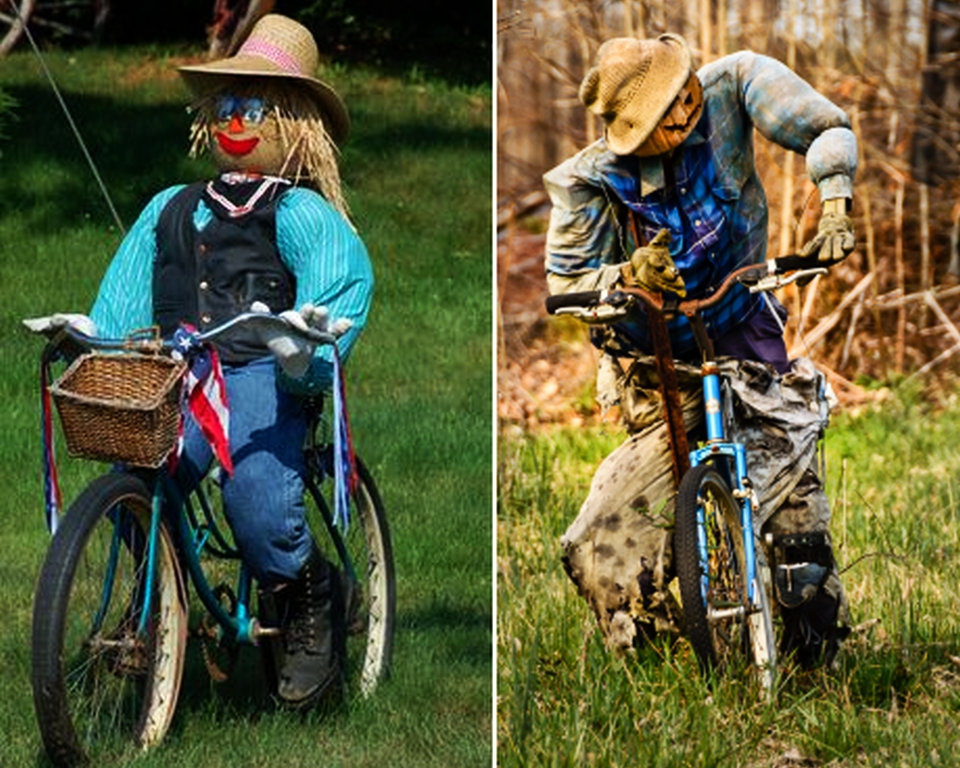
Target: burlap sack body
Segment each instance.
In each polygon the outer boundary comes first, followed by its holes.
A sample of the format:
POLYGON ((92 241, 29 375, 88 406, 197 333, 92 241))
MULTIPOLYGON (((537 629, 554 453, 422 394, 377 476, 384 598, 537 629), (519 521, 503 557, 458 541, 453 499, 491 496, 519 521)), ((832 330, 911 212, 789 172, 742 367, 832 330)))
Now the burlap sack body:
MULTIPOLYGON (((618 383, 621 412, 630 437, 599 466, 577 518, 561 538, 566 571, 590 606, 610 647, 631 647, 639 634, 682 632, 682 616, 670 587, 673 580, 673 506, 676 490, 653 358, 638 359, 618 383)), ((748 448, 748 471, 761 503, 755 513, 756 530, 787 532, 827 531, 830 512, 817 472, 818 444, 828 413, 823 378, 808 359, 797 359, 791 372, 782 377, 765 365, 733 360, 719 360, 726 409, 724 415, 728 440, 743 442, 748 448)), ((702 393, 698 368, 677 363, 682 408, 692 446, 697 444, 702 420, 702 393)), ((839 595, 839 580, 834 573, 826 590, 839 595)))

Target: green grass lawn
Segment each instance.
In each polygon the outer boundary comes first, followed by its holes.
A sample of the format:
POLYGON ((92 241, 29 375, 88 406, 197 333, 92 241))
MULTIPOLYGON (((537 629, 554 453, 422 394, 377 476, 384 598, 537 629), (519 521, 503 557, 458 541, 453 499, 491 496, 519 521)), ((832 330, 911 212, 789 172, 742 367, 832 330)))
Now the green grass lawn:
POLYGON ((828 489, 833 511, 833 535, 857 633, 842 648, 837 669, 804 674, 788 671, 774 703, 767 703, 755 684, 730 678, 711 690, 701 681, 693 654, 685 643, 653 645, 621 658, 606 652, 591 612, 561 568, 559 538, 575 517, 597 464, 621 439, 613 430, 560 431, 538 435, 516 435, 501 439, 498 517, 498 754, 501 766, 765 766, 960 766, 960 615, 955 602, 960 574, 960 399, 953 395, 935 408, 906 393, 874 410, 837 417, 826 438, 828 489))
MULTIPOLYGON (((215 687, 201 672, 189 676, 173 728, 161 747, 135 761, 142 766, 475 766, 491 764, 493 631, 490 498, 492 483, 491 316, 491 94, 489 88, 458 89, 432 82, 337 69, 327 75, 350 109, 354 129, 342 157, 348 199, 374 265, 378 288, 367 329, 348 365, 348 389, 356 446, 377 479, 390 517, 398 578, 398 619, 393 676, 372 700, 354 704, 347 715, 303 717, 263 705, 242 682, 215 687)), ((48 542, 41 513, 38 345, 20 326, 20 319, 60 311, 86 312, 121 235, 36 60, 26 52, 0 60, 0 87, 19 103, 0 143, 0 319, 5 437, 0 443, 0 547, 0 604, 5 620, 1 634, 0 731, 6 736, 0 766, 44 765, 29 686, 31 604, 35 578, 48 542)), ((187 94, 173 68, 184 51, 137 49, 50 53, 47 59, 125 225, 129 226, 151 195, 170 184, 203 178, 211 166, 187 159, 187 94)), ((61 458, 61 480, 68 500, 101 468, 61 458)))

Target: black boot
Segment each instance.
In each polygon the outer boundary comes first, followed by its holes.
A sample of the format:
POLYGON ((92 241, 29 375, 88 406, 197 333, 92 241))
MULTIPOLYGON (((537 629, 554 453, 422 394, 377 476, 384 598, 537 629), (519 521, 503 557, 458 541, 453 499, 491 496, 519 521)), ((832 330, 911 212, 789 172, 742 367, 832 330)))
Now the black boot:
POLYGON ((304 566, 297 581, 289 587, 289 591, 283 637, 284 653, 279 670, 278 695, 288 704, 303 706, 311 704, 339 685, 341 676, 340 650, 341 598, 335 569, 330 566, 318 550, 314 549, 304 566))

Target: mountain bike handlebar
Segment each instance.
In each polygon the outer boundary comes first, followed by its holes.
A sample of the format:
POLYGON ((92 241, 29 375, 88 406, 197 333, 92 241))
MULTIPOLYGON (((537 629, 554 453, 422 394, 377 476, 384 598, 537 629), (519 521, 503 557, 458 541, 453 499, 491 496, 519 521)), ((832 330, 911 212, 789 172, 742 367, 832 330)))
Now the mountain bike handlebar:
POLYGON ((600 322, 616 320, 625 313, 625 306, 637 298, 654 310, 663 311, 669 303, 670 309, 691 317, 698 314, 700 310, 719 302, 735 284, 745 285, 753 292, 774 290, 798 279, 824 273, 835 262, 821 262, 817 256, 803 257, 796 254, 792 254, 769 260, 763 264, 745 266, 733 271, 715 292, 707 296, 676 302, 665 302, 663 295, 635 287, 625 286, 607 290, 596 290, 554 295, 546 298, 546 309, 549 314, 565 313, 562 310, 592 310, 590 319, 600 322), (604 306, 610 307, 613 311, 606 313, 597 310, 604 306), (789 272, 793 274, 786 278, 781 277, 789 272))

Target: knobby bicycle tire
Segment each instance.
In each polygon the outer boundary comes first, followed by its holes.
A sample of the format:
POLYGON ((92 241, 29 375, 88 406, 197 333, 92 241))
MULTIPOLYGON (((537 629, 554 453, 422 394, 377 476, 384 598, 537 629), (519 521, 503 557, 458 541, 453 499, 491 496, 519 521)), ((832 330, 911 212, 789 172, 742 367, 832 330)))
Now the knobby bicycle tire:
POLYGON ((699 465, 690 469, 681 480, 675 507, 675 549, 676 567, 688 639, 705 674, 722 673, 735 663, 737 657, 750 653, 746 568, 739 508, 723 478, 710 465, 699 465), (698 517, 702 513, 706 550, 706 563, 701 554, 701 527, 698 517))
MULTIPOLYGON (((350 523, 346 532, 338 530, 332 523, 332 481, 329 471, 308 480, 308 497, 314 504, 308 507, 311 527, 320 549, 337 567, 344 596, 346 643, 345 676, 348 688, 358 691, 363 698, 371 695, 382 681, 388 678, 392 659, 396 603, 396 585, 392 543, 383 502, 372 476, 362 461, 357 457, 358 484, 351 497, 350 523)), ((268 680, 274 683, 280 644, 275 642, 264 645, 270 658, 265 659, 268 680)), ((330 449, 319 448, 316 460, 308 463, 321 467, 330 467, 330 449)))
POLYGON ((144 625, 140 620, 147 581, 145 554, 151 515, 151 494, 141 480, 128 474, 112 473, 94 480, 69 508, 52 542, 41 569, 34 602, 32 638, 32 681, 35 710, 45 750, 57 766, 88 762, 98 765, 114 761, 134 748, 145 748, 160 742, 169 727, 175 709, 183 668, 187 629, 185 591, 172 540, 163 524, 156 539, 156 564, 149 615, 144 625), (137 630, 142 623, 147 629, 141 634, 137 630))

